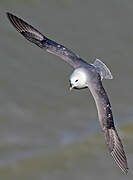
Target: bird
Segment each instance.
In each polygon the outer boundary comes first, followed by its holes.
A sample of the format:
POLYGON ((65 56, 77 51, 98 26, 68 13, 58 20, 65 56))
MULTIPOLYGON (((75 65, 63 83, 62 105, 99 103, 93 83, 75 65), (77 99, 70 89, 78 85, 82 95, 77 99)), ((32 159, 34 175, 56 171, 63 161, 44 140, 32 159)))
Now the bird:
POLYGON ((22 19, 16 16, 11 13, 7 12, 7 16, 12 25, 16 28, 17 31, 29 41, 35 44, 47 52, 54 54, 58 56, 70 65, 74 69, 72 73, 69 78, 70 90, 75 89, 83 89, 88 88, 90 91, 94 99, 97 108, 99 121, 104 135, 107 146, 111 155, 118 166, 126 175, 128 172, 128 165, 127 160, 123 146, 120 138, 117 132, 114 122, 111 105, 107 94, 103 86, 102 81, 104 79, 112 79, 113 77, 110 70, 109 69, 101 60, 96 58, 93 64, 88 63, 73 52, 69 49, 62 45, 57 43, 54 41, 48 38, 22 19))

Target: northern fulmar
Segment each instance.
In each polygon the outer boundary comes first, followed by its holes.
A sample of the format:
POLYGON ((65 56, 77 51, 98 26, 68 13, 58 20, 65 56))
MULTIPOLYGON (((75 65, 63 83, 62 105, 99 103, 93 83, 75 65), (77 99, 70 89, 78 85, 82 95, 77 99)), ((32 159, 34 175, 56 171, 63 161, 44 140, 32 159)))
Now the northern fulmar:
POLYGON ((89 64, 69 49, 60 44, 56 43, 55 41, 51 40, 45 36, 33 27, 23 20, 17 17, 10 13, 6 13, 10 21, 17 31, 23 35, 26 39, 35 44, 44 50, 50 53, 57 55, 73 67, 74 70, 69 79, 70 86, 70 90, 73 89, 80 89, 89 88, 94 98, 98 112, 99 121, 103 132, 104 134, 106 143, 109 150, 116 163, 121 169, 126 175, 128 171, 128 169, 127 160, 120 137, 119 137, 115 127, 110 102, 106 92, 102 84, 102 79, 112 79, 113 77, 110 71, 107 67, 101 60, 97 59, 95 60, 93 64, 89 64))

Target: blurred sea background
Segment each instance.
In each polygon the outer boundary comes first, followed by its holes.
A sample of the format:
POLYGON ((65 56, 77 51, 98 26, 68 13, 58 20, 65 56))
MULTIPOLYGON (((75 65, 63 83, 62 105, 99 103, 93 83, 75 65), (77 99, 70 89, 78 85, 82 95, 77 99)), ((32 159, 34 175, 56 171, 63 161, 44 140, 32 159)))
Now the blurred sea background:
POLYGON ((98 180, 110 180, 114 179, 121 180, 133 180, 133 76, 133 1, 129 0, 99 0, 44 0, 0 0, 0 105, 0 180, 45 180, 98 180), (71 49, 88 62, 92 64, 96 57, 101 59, 110 69, 114 77, 114 80, 104 80, 103 83, 109 96, 112 106, 116 126, 119 134, 122 139, 127 156, 130 170, 126 177, 115 164, 111 157, 105 144, 105 140, 98 121, 97 112, 94 101, 88 89, 78 91, 74 90, 70 93, 68 79, 73 70, 70 66, 55 56, 47 53, 27 41, 12 27, 5 14, 8 11, 20 17, 38 29, 45 35, 71 49))

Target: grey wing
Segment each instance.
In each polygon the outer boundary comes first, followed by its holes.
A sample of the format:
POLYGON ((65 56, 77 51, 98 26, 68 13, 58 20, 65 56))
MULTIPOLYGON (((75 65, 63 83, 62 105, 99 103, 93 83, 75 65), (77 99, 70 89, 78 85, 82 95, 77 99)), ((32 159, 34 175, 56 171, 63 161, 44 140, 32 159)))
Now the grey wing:
POLYGON ((98 82, 93 84, 93 83, 91 84, 90 89, 96 103, 97 108, 98 112, 99 119, 102 129, 103 130, 107 146, 108 146, 110 152, 116 163, 126 175, 128 171, 127 157, 126 159, 126 157, 122 143, 115 128, 113 118, 111 107, 107 94, 104 89, 101 82, 100 77, 98 81, 98 82))
POLYGON ((59 44, 49 39, 33 27, 23 20, 17 17, 10 13, 7 13, 7 15, 9 19, 12 24, 16 29, 18 32, 22 34, 25 38, 31 42, 36 44, 36 45, 50 53, 54 54, 58 56, 64 60, 68 63, 75 68, 84 64, 89 64, 80 58, 74 53, 73 52, 62 45, 59 44))

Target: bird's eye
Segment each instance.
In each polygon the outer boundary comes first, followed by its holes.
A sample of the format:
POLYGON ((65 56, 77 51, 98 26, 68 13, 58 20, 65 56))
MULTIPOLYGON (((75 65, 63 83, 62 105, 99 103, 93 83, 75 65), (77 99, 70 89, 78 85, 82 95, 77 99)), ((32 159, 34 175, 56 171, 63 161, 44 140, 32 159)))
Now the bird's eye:
POLYGON ((74 81, 77 82, 78 82, 78 78, 77 80, 74 81))

